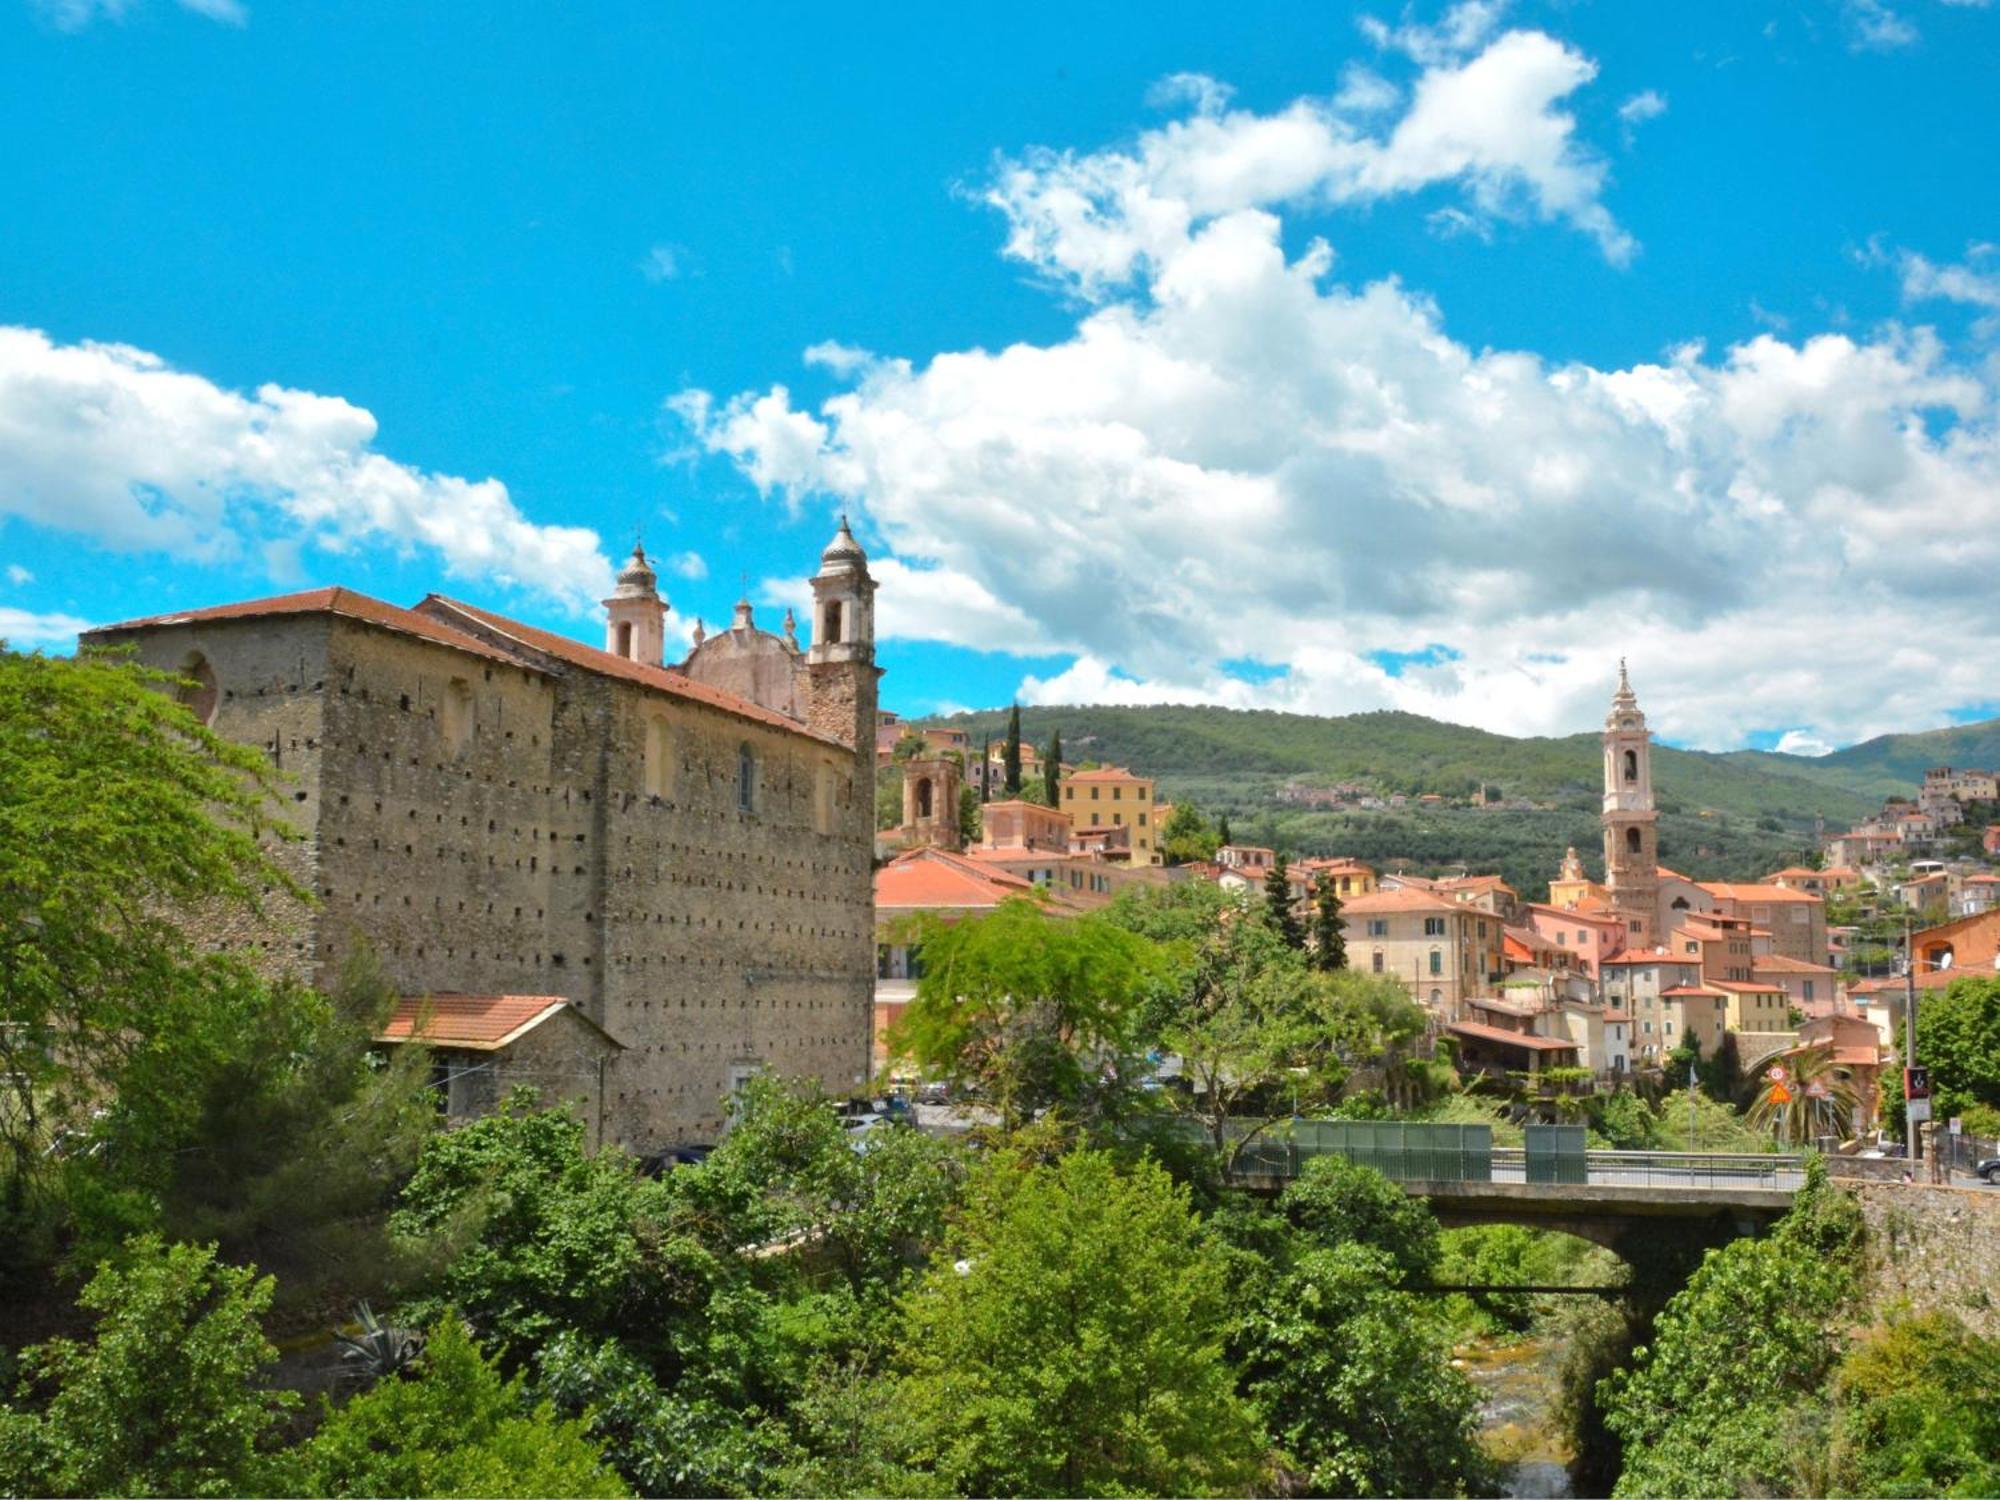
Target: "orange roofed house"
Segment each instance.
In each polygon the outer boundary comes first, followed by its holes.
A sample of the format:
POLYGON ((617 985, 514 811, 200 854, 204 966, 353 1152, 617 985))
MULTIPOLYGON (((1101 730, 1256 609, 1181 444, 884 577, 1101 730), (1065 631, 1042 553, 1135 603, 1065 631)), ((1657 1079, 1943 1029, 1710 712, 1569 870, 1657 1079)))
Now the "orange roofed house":
POLYGON ((597 1144, 604 1136, 607 1073, 622 1045, 561 996, 475 996, 446 994, 404 998, 374 1040, 390 1048, 418 1041, 430 1050, 440 1110, 453 1123, 487 1113, 516 1086, 533 1087, 546 1103, 569 1102, 597 1144))
POLYGON ((802 646, 789 615, 780 634, 757 628, 748 602, 674 665, 663 660, 666 609, 651 562, 636 548, 607 600, 604 650, 436 593, 405 609, 339 587, 140 620, 88 633, 87 643, 131 646, 142 662, 183 676, 188 706, 224 737, 263 749, 283 776, 284 811, 303 837, 277 853, 314 902, 273 902, 260 920, 191 918, 205 941, 327 988, 353 952, 366 947, 402 994, 560 997, 619 1044, 605 1065, 605 1137, 643 1152, 718 1135, 728 1094, 757 1071, 813 1077, 844 1091, 867 1077, 874 945, 870 879, 877 723, 873 577, 844 522, 812 578, 812 641, 802 646))
POLYGON ((1042 901, 1051 912, 1072 916, 1080 908, 1058 889, 1051 891, 1025 876, 967 854, 923 846, 900 854, 886 862, 875 874, 876 956, 872 1032, 872 1059, 878 1072, 887 1062, 886 1033, 912 999, 923 972, 921 945, 910 928, 913 919, 929 915, 949 919, 988 914, 1010 898, 1026 897, 1042 901))
POLYGON ((1418 889, 1380 890, 1345 902, 1342 911, 1350 966, 1396 978, 1439 1019, 1449 1021, 1461 1017, 1466 1001, 1498 983, 1504 973, 1504 923, 1493 913, 1418 889))

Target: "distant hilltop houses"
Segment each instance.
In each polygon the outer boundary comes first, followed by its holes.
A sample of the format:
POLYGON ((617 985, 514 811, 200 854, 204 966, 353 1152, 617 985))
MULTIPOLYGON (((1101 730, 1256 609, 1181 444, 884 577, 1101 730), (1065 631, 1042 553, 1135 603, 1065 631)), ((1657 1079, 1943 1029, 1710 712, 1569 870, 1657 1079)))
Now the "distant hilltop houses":
MULTIPOLYGON (((1205 879, 1255 905, 1283 894, 1304 918, 1326 891, 1339 901, 1349 966, 1396 981, 1430 1014, 1434 1036, 1452 1039, 1461 1068, 1533 1078, 1555 1071, 1605 1084, 1661 1063, 1690 1040, 1707 1056, 1730 1047, 1746 1071, 1804 1049, 1825 1049, 1863 1100, 1861 1126, 1872 1113, 1882 1065, 1891 1054, 1902 994, 1884 981, 1846 985, 1837 964, 1849 930, 1829 928, 1827 903, 1903 899, 1928 926, 1914 946, 1927 987, 1953 963, 1991 964, 2000 945, 2000 874, 1921 860, 1887 878, 1882 854, 1919 852, 2000 793, 1995 773, 1942 767, 1929 771, 1917 799, 1890 802, 1877 818, 1828 841, 1823 867, 1789 866, 1750 882, 1700 881, 1660 862, 1649 726, 1622 663, 1602 734, 1601 879, 1572 847, 1537 900, 1497 876, 1470 871, 1434 878, 1339 857, 1285 860, 1275 848, 1227 842, 1207 860, 1169 865, 1162 851, 1171 809, 1143 768, 1056 766, 1056 805, 1002 795, 1003 751, 955 727, 913 727, 884 712, 876 735, 877 767, 901 766, 902 821, 877 835, 877 1040, 912 994, 923 963, 897 925, 910 912, 970 916, 1030 895, 1061 916, 1088 912, 1133 887, 1205 879), (975 838, 959 811, 964 788, 982 802, 975 838)), ((1471 797, 1394 793, 1360 782, 1294 778, 1276 794, 1282 803, 1319 808, 1538 807, 1505 801, 1483 784, 1471 797)), ((1021 745, 1021 782, 1045 785, 1040 751, 1021 745)))

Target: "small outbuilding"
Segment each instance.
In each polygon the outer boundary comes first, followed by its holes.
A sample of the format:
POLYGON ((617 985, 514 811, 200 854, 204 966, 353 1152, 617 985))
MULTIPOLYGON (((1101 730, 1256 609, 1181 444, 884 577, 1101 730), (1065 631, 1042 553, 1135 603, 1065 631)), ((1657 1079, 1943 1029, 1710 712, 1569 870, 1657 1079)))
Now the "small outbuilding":
POLYGON ((404 998, 375 1040, 386 1047, 418 1042, 430 1049, 441 1111, 454 1124, 488 1113, 516 1086, 533 1087, 546 1102, 570 1102, 584 1122, 593 1146, 603 1139, 606 1069, 623 1046, 562 996, 442 994, 404 998))

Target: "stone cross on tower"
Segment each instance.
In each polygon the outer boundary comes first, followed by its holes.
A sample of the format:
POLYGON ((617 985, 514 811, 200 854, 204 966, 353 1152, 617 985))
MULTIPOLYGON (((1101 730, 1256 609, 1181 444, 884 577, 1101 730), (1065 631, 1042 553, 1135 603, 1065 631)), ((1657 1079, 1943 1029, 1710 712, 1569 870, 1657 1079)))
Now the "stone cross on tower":
POLYGON ((1604 790, 1602 808, 1607 888, 1613 910, 1626 924, 1626 946, 1636 949, 1652 948, 1659 939, 1659 878, 1657 860, 1657 819, 1650 771, 1650 734, 1621 658, 1618 684, 1604 730, 1604 790))

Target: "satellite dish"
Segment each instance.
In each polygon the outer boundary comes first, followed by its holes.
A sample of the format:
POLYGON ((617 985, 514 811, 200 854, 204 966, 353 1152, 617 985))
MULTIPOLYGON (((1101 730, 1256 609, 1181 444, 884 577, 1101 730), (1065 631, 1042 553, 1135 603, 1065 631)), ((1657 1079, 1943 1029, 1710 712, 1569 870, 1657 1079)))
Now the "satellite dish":
POLYGON ((1954 960, 1955 954, 1948 951, 1938 962, 1937 967, 1942 970, 1951 968, 1954 960))

